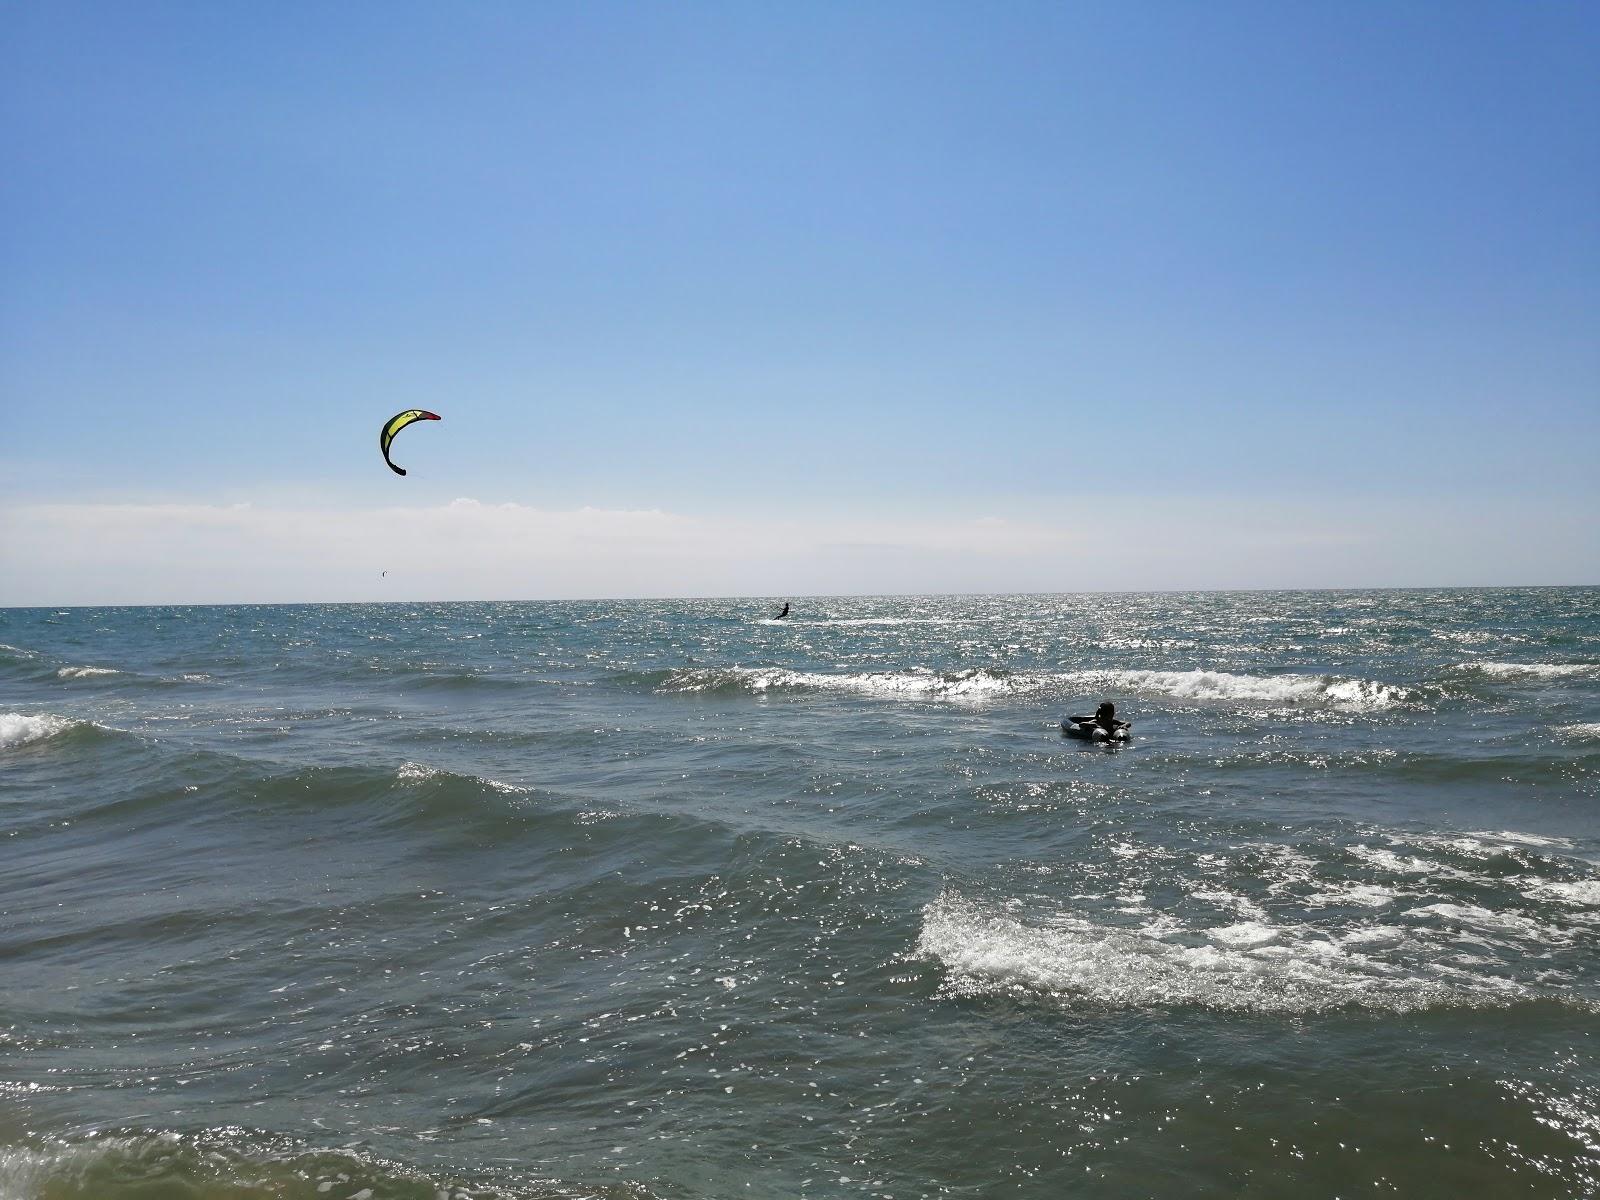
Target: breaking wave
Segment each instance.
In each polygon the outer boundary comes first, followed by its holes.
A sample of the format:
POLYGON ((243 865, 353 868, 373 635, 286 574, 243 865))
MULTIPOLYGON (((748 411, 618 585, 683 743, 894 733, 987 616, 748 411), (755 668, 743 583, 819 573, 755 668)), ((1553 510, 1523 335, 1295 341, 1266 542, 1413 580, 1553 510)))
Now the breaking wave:
POLYGON ((1389 684, 1345 677, 1304 675, 1258 676, 1209 671, 1106 670, 1015 673, 981 667, 944 673, 925 669, 844 673, 805 671, 777 667, 683 668, 658 676, 657 692, 716 692, 827 691, 890 698, 935 699, 984 699, 1011 696, 1079 696, 1085 691, 1163 695, 1187 700, 1319 705, 1349 712, 1371 711, 1405 703, 1415 696, 1414 690, 1389 684))
POLYGON ((1553 679, 1596 674, 1600 667, 1594 664, 1523 663, 1480 661, 1455 664, 1455 670, 1502 679, 1553 679))
POLYGON ((464 783, 481 786, 502 794, 513 795, 525 795, 528 789, 479 775, 466 775, 409 761, 402 764, 395 773, 395 777, 399 782, 407 784, 419 784, 437 781, 464 783))
POLYGON ((1263 676, 1204 670, 1174 671, 1152 670, 1104 670, 1074 673, 1071 678, 1103 690, 1161 694, 1189 700, 1262 702, 1276 704, 1306 704, 1323 705, 1345 711, 1359 712, 1388 708, 1414 699, 1414 690, 1382 682, 1327 675, 1290 674, 1263 676))
MULTIPOLYGON (((1545 928, 1527 919, 1468 906, 1442 904, 1416 909, 1339 932, 1324 932, 1306 923, 1278 924, 1261 916, 1196 929, 1172 918, 1157 917, 1138 929, 1069 915, 1033 925, 1002 909, 949 893, 928 904, 914 954, 938 962, 946 973, 944 990, 959 997, 1028 992, 1095 1008, 1166 1008, 1192 1006, 1230 1012, 1289 1015, 1324 1013, 1353 1008, 1399 1013, 1444 1007, 1499 1007, 1540 997, 1533 989, 1508 977, 1451 966, 1443 953, 1429 961, 1410 961, 1431 949, 1414 925, 1426 919, 1519 937, 1540 936, 1545 928)), ((1394 900, 1386 889, 1368 886, 1365 891, 1309 897, 1312 901, 1381 908, 1394 900)), ((1575 889, 1563 900, 1584 904, 1588 895, 1575 889)))
POLYGON ((0 713, 0 749, 9 749, 49 738, 80 724, 70 719, 52 714, 27 715, 16 713, 0 713))
POLYGON ((1600 995, 1587 980, 1587 947, 1600 920, 1600 869, 1570 854, 1574 844, 1558 836, 1505 830, 1447 834, 1410 834, 1367 827, 1353 830, 1354 838, 1298 845, 1243 840, 1230 850, 1164 848, 1125 838, 1081 857, 1082 879, 1068 900, 972 897, 949 888, 925 908, 913 954, 941 965, 944 991, 957 996, 1036 994, 1077 1006, 1120 1008, 1199 1007, 1232 1012, 1303 1014, 1354 1008, 1391 1012, 1549 1001, 1591 1010, 1600 1008, 1600 995))
MULTIPOLYGON (((1032 926, 959 896, 946 895, 928 906, 915 953, 937 961, 947 970, 947 989, 957 995, 987 995, 1022 990, 1103 1008, 1202 1007, 1235 1012, 1301 1014, 1331 1011, 1352 1006, 1404 1012, 1446 1004, 1457 998, 1457 989, 1438 981, 1398 977, 1359 953, 1351 953, 1333 941, 1300 939, 1267 922, 1249 921, 1215 927, 1200 945, 1165 940, 1166 927, 1156 922, 1142 931, 1110 926, 1083 919, 1060 919, 1048 926, 1032 926)), ((1504 984, 1497 991, 1501 1003, 1510 998, 1504 984)))
POLYGON ((69 666, 58 669, 57 676, 63 679, 78 679, 117 675, 123 673, 117 669, 89 666, 69 666))
POLYGON ((656 689, 661 692, 732 692, 763 693, 771 691, 815 690, 875 696, 926 699, 981 699, 1039 689, 1041 676, 1013 676, 980 668, 944 673, 925 670, 870 672, 833 674, 777 668, 734 668, 681 669, 668 672, 656 689))

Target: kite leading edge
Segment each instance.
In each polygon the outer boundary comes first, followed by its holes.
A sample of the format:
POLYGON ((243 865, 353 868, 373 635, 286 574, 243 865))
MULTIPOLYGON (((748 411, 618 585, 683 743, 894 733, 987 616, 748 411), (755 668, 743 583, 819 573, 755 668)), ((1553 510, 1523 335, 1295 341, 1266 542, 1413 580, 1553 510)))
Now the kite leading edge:
POLYGON ((443 419, 435 414, 426 410, 412 409, 397 414, 384 423, 380 431, 380 446, 385 462, 395 473, 404 476, 407 472, 392 461, 389 456, 390 445, 397 434, 403 429, 414 422, 424 420, 437 421, 443 419))

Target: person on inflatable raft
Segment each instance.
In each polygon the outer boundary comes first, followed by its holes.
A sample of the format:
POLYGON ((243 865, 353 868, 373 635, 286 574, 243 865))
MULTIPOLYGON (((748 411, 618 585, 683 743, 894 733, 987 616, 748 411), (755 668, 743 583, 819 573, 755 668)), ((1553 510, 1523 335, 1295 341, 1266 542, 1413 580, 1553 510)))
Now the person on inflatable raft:
POLYGON ((1062 722, 1062 731, 1069 736, 1095 741, 1126 740, 1131 734, 1131 722, 1115 717, 1115 704, 1108 700, 1101 702, 1093 716, 1072 716, 1062 722))

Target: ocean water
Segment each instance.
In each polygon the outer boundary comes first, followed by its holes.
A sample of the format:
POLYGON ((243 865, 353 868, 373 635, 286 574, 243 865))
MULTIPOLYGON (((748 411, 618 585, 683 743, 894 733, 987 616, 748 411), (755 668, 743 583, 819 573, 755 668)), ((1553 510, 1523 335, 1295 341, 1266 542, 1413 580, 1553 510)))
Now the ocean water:
POLYGON ((871 1197, 1589 1197, 1600 1188, 1600 592, 1581 589, 806 599, 780 624, 753 600, 0 610, 0 1197, 51 1200, 871 1197), (1134 723, 1134 741, 1116 749, 1063 740, 1057 721, 1109 696, 1134 723))

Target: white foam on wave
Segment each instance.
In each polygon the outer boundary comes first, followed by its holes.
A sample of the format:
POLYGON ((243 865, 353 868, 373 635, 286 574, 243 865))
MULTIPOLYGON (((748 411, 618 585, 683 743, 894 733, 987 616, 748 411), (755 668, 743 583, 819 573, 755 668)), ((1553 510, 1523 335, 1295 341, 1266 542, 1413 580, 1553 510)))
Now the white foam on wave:
POLYGON ((1397 893, 1389 888, 1376 884, 1353 882, 1326 888, 1306 897, 1305 904, 1314 908, 1335 906, 1356 907, 1382 907, 1394 902, 1397 893))
POLYGON ((1350 855, 1376 868, 1390 873, 1424 875, 1451 873, 1460 874, 1451 868, 1419 856, 1402 856, 1391 850, 1357 844, 1346 848, 1350 855))
POLYGON ((1401 927, 1390 925, 1364 926, 1341 935, 1338 939, 1341 945, 1396 946, 1405 939, 1407 931, 1401 927))
POLYGON ((799 671, 782 668, 734 668, 720 669, 693 669, 675 672, 661 687, 661 691, 687 692, 715 690, 732 684, 756 692, 809 689, 888 697, 939 698, 982 698, 1027 690, 1040 684, 1037 676, 1001 676, 979 668, 947 674, 920 669, 902 672, 832 673, 799 671))
MULTIPOLYGON (((1425 894, 1421 889, 1434 889, 1453 884, 1485 885, 1494 883, 1492 876, 1463 869, 1421 854, 1407 855, 1388 849, 1358 843, 1345 848, 1350 857, 1378 871, 1394 876, 1413 877, 1414 882, 1408 885, 1414 889, 1411 894, 1425 894)), ((1488 859, 1498 852, 1493 846, 1472 839, 1452 838, 1424 838, 1419 840, 1437 846, 1465 852, 1474 858, 1488 859)), ((1387 902, 1401 898, 1402 892, 1385 887, 1387 902)), ((1365 894, 1376 900, 1380 892, 1373 891, 1365 894)))
POLYGON ((1407 910, 1406 916, 1435 916, 1481 934, 1496 935, 1513 940, 1544 945, 1563 944, 1571 940, 1569 934, 1514 911, 1497 911, 1473 904, 1442 902, 1407 910))
POLYGON ((57 676, 64 679, 78 679, 114 675, 123 673, 115 669, 89 666, 71 666, 58 669, 57 676))
POLYGON ((1600 667, 1594 664, 1513 663, 1508 662, 1477 661, 1456 664, 1456 669, 1476 672, 1498 678, 1561 678, 1595 673, 1600 667))
POLYGON ((1568 881, 1539 881, 1524 889, 1524 894, 1533 899, 1548 899, 1566 905, 1600 908, 1600 878, 1568 881))
POLYGON ((1385 683, 1344 677, 1297 674, 1262 676, 1217 671, 1109 670, 1072 673, 1072 678, 1101 689, 1159 693, 1185 699, 1209 701, 1241 701, 1283 704, 1322 704, 1345 711, 1372 711, 1403 703, 1411 697, 1409 689, 1385 683))
POLYGON ((1542 835, 1512 831, 1499 831, 1495 832, 1475 831, 1465 835, 1470 838, 1511 843, 1537 847, 1558 848, 1569 849, 1573 848, 1573 843, 1570 839, 1551 835, 1542 835))
POLYGON ((0 749, 9 749, 54 736, 74 726, 77 722, 64 717, 51 714, 28 715, 16 713, 0 713, 0 749))
POLYGON ((1210 944, 1196 945, 1078 918, 1059 918, 1048 925, 1026 925, 1006 912, 948 893, 925 907, 915 954, 938 962, 946 972, 945 986, 954 994, 981 995, 1023 991, 1051 996, 1065 1002, 1103 1008, 1202 1007, 1226 1011, 1301 1015, 1352 1007, 1399 1012, 1439 1006, 1504 1003, 1524 993, 1519 984, 1491 976, 1442 979, 1350 951, 1345 944, 1307 929, 1290 930, 1258 922, 1242 922, 1205 931, 1210 944))
POLYGON ((1317 859, 1292 846, 1269 842, 1244 843, 1241 848, 1261 857, 1264 861, 1258 873, 1269 881, 1267 891, 1276 896, 1292 892, 1295 888, 1313 883, 1318 869, 1317 859))
MULTIPOLYGON (((1478 831, 1464 834, 1419 834, 1390 838, 1391 845, 1409 844, 1424 848, 1462 856, 1481 861, 1492 860, 1520 848, 1544 850, 1571 850, 1574 844, 1568 839, 1558 837, 1505 831, 1498 832, 1478 831)), ((1447 875, 1452 869, 1441 863, 1438 869, 1441 875, 1447 875)), ((1479 878, 1468 874, 1456 873, 1463 878, 1479 878)))
POLYGON ((1217 888, 1193 889, 1190 894, 1193 899, 1204 901, 1222 908, 1231 908, 1251 922, 1266 922, 1268 913, 1259 904, 1247 897, 1227 889, 1217 888))
MULTIPOLYGON (((407 761, 396 770, 396 779, 400 782, 408 784, 418 784, 455 775, 456 773, 419 763, 407 761)), ((468 775, 460 776, 482 784, 496 791, 508 794, 524 794, 526 789, 510 784, 480 776, 468 775)))
POLYGON ((1562 736, 1579 740, 1589 740, 1600 739, 1600 723, 1579 723, 1556 727, 1555 732, 1562 736))
POLYGON ((26 657, 32 657, 34 652, 27 649, 4 643, 0 643, 0 652, 14 654, 26 657))
POLYGON ((1226 946, 1238 948, 1247 948, 1259 946, 1278 939, 1282 931, 1269 923, 1258 921, 1246 921, 1227 926, 1211 928, 1206 934, 1214 941, 1226 946))
POLYGON ((899 671, 832 673, 772 667, 760 668, 690 668, 673 672, 658 690, 666 692, 710 691, 732 686, 756 692, 779 690, 819 690, 894 698, 969 699, 1091 691, 1160 694, 1184 699, 1318 705, 1346 712, 1365 712, 1403 703, 1412 696, 1408 689, 1390 684, 1342 677, 1305 675, 1257 676, 1214 671, 1109 670, 1004 674, 981 667, 952 672, 937 672, 924 668, 899 671))
POLYGON ((950 888, 925 908, 913 953, 939 965, 946 995, 1035 995, 1078 1008, 1137 1008, 1193 1006, 1229 1011, 1296 1014, 1357 1007, 1394 1012, 1443 1007, 1495 1007, 1541 998, 1600 1012, 1600 991, 1592 983, 1593 932, 1600 927, 1600 871, 1566 853, 1574 844, 1564 837, 1508 830, 1424 834, 1368 828, 1361 841, 1319 846, 1263 842, 1161 849, 1143 840, 1107 835, 1082 864, 1087 876, 1055 900, 976 896, 950 888))

